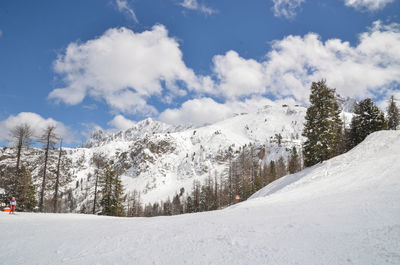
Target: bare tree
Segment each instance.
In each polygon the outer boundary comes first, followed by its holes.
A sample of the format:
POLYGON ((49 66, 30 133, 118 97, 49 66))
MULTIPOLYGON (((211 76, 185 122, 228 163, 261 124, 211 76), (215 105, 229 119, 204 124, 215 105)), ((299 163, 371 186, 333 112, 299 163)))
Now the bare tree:
POLYGON ((11 135, 13 139, 14 143, 15 148, 16 146, 17 152, 17 160, 16 169, 18 172, 20 168, 21 154, 22 148, 27 147, 29 147, 32 143, 32 130, 30 126, 28 124, 24 123, 25 124, 18 125, 14 127, 11 131, 11 135))
POLYGON ((62 138, 60 141, 59 155, 58 159, 56 176, 55 185, 55 191, 53 201, 53 209, 54 213, 57 213, 58 211, 58 195, 60 183, 60 169, 62 153, 62 138))
POLYGON ((44 195, 46 183, 46 176, 47 166, 49 155, 49 150, 54 148, 55 145, 58 139, 56 134, 55 133, 56 126, 52 125, 51 125, 46 128, 45 128, 43 133, 39 139, 39 140, 44 146, 45 153, 44 162, 43 174, 41 191, 40 196, 39 208, 40 212, 43 212, 44 200, 44 195))
POLYGON ((96 167, 95 172, 95 187, 94 196, 93 207, 92 211, 94 215, 96 212, 97 197, 98 189, 98 185, 100 172, 105 166, 105 158, 102 156, 98 154, 94 154, 92 160, 96 167))

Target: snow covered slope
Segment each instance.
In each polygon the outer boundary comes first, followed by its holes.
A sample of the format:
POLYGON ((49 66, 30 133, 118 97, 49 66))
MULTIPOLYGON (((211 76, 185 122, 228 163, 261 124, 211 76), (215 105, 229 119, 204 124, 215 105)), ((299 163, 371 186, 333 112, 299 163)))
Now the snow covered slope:
POLYGON ((400 264, 400 165, 398 157, 400 150, 400 132, 386 131, 373 134, 352 151, 296 174, 288 176, 270 184, 247 201, 224 210, 167 217, 143 218, 116 218, 67 214, 19 214, 15 216, 0 214, 0 223, 3 231, 0 241, 0 260, 5 264, 78 264, 82 265, 91 264, 301 264, 307 265, 320 264, 328 265, 347 264, 373 265, 400 264))

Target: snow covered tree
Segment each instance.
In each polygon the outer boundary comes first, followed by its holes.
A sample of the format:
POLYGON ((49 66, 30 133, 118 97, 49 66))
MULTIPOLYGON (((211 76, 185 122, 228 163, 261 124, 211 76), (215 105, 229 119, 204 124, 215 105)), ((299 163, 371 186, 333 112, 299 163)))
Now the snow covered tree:
POLYGON ((389 100, 389 105, 387 110, 388 116, 388 129, 391 130, 396 130, 400 122, 400 119, 399 110, 395 102, 395 99, 393 95, 392 95, 389 100))
POLYGON ((301 166, 299 156, 297 152, 297 150, 295 146, 293 146, 293 147, 290 154, 288 165, 288 170, 290 174, 293 174, 300 171, 301 170, 301 166))
POLYGON ((123 187, 120 179, 116 172, 107 165, 104 172, 102 182, 102 188, 101 192, 102 194, 102 198, 100 203, 102 207, 102 214, 112 216, 124 216, 124 212, 123 201, 124 201, 123 194, 123 187))
POLYGON ((44 159, 43 172, 41 190, 40 194, 39 209, 40 212, 43 212, 44 208, 44 197, 46 185, 46 176, 48 163, 49 153, 51 149, 54 149, 54 147, 57 141, 57 136, 55 133, 56 126, 50 125, 44 131, 39 140, 44 146, 45 154, 44 159))
POLYGON ((384 115, 370 98, 368 98, 358 103, 355 107, 355 115, 352 119, 350 133, 349 145, 349 149, 353 148, 360 143, 370 134, 376 131, 382 130, 386 128, 386 121, 384 115))
POLYGON ((307 167, 312 166, 318 163, 333 157, 337 155, 339 151, 339 147, 342 140, 342 122, 340 118, 340 111, 338 103, 335 97, 335 89, 328 88, 324 79, 317 82, 312 83, 311 88, 310 101, 311 105, 308 107, 305 119, 306 121, 303 134, 307 139, 304 144, 304 162, 307 167))

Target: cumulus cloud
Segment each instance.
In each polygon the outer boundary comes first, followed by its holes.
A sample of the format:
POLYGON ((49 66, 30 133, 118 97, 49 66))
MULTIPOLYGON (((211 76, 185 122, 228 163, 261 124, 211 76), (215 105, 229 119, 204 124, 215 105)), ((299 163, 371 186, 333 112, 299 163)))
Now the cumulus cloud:
POLYGON ((239 56, 237 52, 233 51, 229 51, 224 55, 218 55, 213 57, 213 70, 219 81, 218 87, 220 91, 225 97, 232 98, 254 94, 261 94, 265 91, 266 82, 264 65, 252 59, 247 60, 239 56))
POLYGON ((375 97, 386 95, 400 84, 400 54, 397 49, 400 45, 400 28, 399 24, 383 25, 378 21, 366 32, 359 35, 359 44, 353 47, 347 42, 337 39, 331 39, 323 42, 317 34, 313 33, 307 34, 303 37, 299 36, 290 36, 273 42, 271 51, 267 54, 265 60, 259 62, 249 59, 242 58, 235 52, 229 52, 223 56, 215 56, 214 61, 214 71, 220 80, 217 86, 217 92, 227 97, 235 97, 256 94, 268 94, 277 98, 292 97, 298 101, 307 102, 311 82, 319 80, 323 78, 327 79, 329 86, 336 88, 341 95, 359 98, 370 96, 375 97))
POLYGON ((181 6, 187 9, 199 11, 208 15, 210 15, 217 12, 213 9, 204 5, 205 4, 201 4, 196 0, 184 0, 181 4, 181 6))
POLYGON ((48 97, 72 105, 80 104, 86 96, 99 100, 104 100, 114 110, 125 113, 147 115, 155 115, 157 111, 155 107, 147 103, 148 99, 153 96, 157 97, 172 98, 177 95, 182 96, 186 94, 187 90, 204 91, 211 90, 212 82, 209 77, 197 77, 192 70, 187 68, 182 59, 182 53, 176 40, 168 36, 167 29, 161 25, 155 25, 152 30, 136 33, 126 28, 110 29, 97 39, 90 40, 85 43, 73 43, 69 44, 64 54, 60 55, 54 64, 54 71, 62 77, 66 87, 54 89, 48 97))
POLYGON ((273 11, 275 16, 280 17, 284 17, 288 19, 293 18, 296 14, 297 11, 305 0, 272 0, 274 5, 273 6, 273 11))
POLYGON ((56 126, 56 134, 64 139, 62 140, 68 144, 76 142, 74 135, 67 126, 62 123, 51 118, 46 119, 42 117, 38 114, 30 112, 22 112, 15 116, 11 114, 7 119, 0 121, 0 140, 7 141, 11 141, 10 134, 11 130, 16 126, 27 123, 31 127, 33 131, 34 137, 40 136, 45 128, 49 126, 56 126))
POLYGON ((112 120, 108 122, 108 125, 119 130, 124 130, 128 129, 132 127, 137 123, 133 121, 128 119, 121 115, 116 115, 112 120))
POLYGON ((358 10, 373 11, 379 10, 384 8, 387 4, 394 2, 394 0, 345 0, 345 5, 351 7, 352 7, 358 10))
POLYGON ((127 1, 128 0, 116 0, 117 7, 120 12, 128 14, 129 17, 137 23, 139 23, 138 19, 137 18, 136 14, 132 8, 129 5, 127 1))
POLYGON ((216 102, 214 99, 206 97, 202 98, 189 100, 183 103, 180 108, 168 109, 161 113, 158 120, 171 124, 191 124, 197 126, 214 123, 234 116, 235 114, 242 113, 248 113, 255 112, 267 105, 280 105, 284 103, 293 105, 297 103, 291 98, 282 99, 274 101, 261 96, 255 96, 242 100, 232 100, 222 103, 216 102))

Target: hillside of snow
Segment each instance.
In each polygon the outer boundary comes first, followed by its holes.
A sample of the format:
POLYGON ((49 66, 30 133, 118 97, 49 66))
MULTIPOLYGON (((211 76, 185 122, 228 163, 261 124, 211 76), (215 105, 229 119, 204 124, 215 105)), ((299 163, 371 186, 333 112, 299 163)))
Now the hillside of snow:
POLYGON ((0 260, 9 265, 30 264, 190 264, 322 264, 326 265, 349 264, 371 265, 400 264, 400 164, 397 157, 400 152, 400 131, 382 131, 371 135, 361 144, 349 152, 296 174, 284 177, 270 184, 246 201, 224 210, 167 217, 141 218, 117 218, 69 214, 38 214, 18 213, 15 217, 0 213, 0 223, 3 229, 0 245, 0 260))

